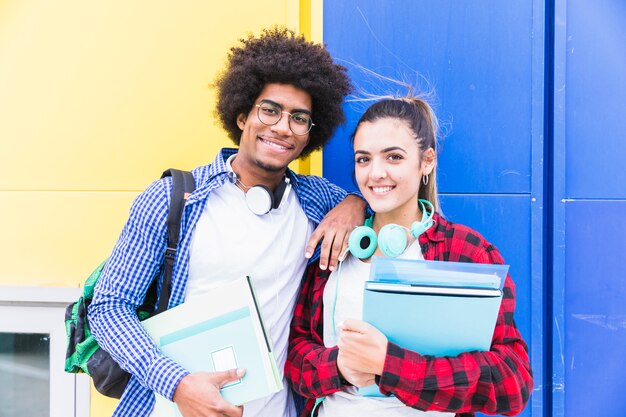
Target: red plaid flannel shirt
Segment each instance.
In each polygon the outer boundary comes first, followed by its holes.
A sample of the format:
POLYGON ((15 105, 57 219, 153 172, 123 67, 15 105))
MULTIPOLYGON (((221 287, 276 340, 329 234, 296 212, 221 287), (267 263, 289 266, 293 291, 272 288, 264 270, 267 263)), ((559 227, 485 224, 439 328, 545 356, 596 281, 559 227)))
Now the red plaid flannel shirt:
MULTIPOLYGON (((477 413, 515 415, 522 411, 529 398, 533 383, 527 348, 514 322, 515 294, 513 281, 507 276, 503 290, 503 297, 496 324, 490 352, 467 352, 454 357, 423 356, 389 342, 383 372, 376 379, 382 394, 395 396, 407 406, 426 411, 456 412, 457 417, 473 416, 477 413)), ((309 416, 316 399, 344 389, 348 384, 339 374, 336 362, 338 347, 326 348, 323 343, 323 291, 329 275, 328 271, 322 271, 317 264, 311 264, 307 269, 292 323, 285 373, 295 391, 308 399, 302 417, 309 416)), ((480 235, 467 227, 452 223, 435 214, 436 225, 420 236, 419 241, 425 260, 503 264, 503 260, 498 250, 480 235)))

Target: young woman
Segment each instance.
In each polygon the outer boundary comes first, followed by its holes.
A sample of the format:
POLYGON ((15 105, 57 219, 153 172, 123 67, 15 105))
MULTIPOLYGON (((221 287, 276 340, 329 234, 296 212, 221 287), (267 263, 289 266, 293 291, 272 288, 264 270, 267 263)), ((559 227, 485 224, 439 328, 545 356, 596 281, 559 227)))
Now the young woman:
MULTIPOLYGON (((519 413, 527 403, 533 384, 527 348, 513 320, 515 305, 514 284, 508 275, 504 284, 503 295, 490 350, 486 352, 467 352, 454 357, 425 356, 392 343, 377 329, 361 320, 364 282, 369 278, 370 258, 360 259, 349 253, 339 269, 330 273, 313 264, 309 266, 292 323, 288 356, 285 372, 295 391, 308 399, 302 417, 310 415, 312 410, 322 417, 365 416, 472 416, 475 412, 512 415, 519 413), (376 383, 384 397, 367 397, 359 395, 356 387, 364 387, 376 383), (339 323, 336 336, 331 323, 339 323)), ((384 226, 394 224, 406 229, 409 243, 398 258, 502 264, 503 260, 497 249, 476 232, 467 227, 448 221, 439 214, 436 178, 436 142, 437 122, 432 110, 424 100, 411 98, 386 98, 373 104, 358 122, 353 139, 356 182, 375 215, 368 221, 378 236, 384 226), (415 236, 411 229, 413 224, 424 224, 428 230, 415 236), (432 221, 426 221, 432 213, 432 221)), ((381 248, 377 247, 373 255, 382 256, 381 248)))

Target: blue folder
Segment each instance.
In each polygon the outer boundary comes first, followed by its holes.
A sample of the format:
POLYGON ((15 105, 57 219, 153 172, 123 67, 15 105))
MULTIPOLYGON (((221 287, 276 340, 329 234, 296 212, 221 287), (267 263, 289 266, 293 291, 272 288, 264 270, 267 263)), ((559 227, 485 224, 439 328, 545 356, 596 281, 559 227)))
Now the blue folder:
MULTIPOLYGON (((508 266, 504 266, 504 276, 501 264, 496 267, 498 279, 488 279, 493 271, 488 272, 484 265, 479 265, 474 271, 470 265, 478 264, 463 264, 464 272, 459 272, 456 263, 428 261, 409 261, 423 266, 413 268, 413 277, 402 276, 394 281, 392 276, 388 274, 390 263, 401 261, 387 258, 374 258, 373 263, 381 262, 385 263, 384 267, 372 265, 370 280, 365 283, 363 312, 363 320, 373 325, 387 336, 388 340, 400 346, 417 352, 423 355, 444 356, 454 356, 467 351, 489 351, 502 296, 501 288, 508 266), (450 268, 450 274, 442 279, 433 279, 432 269, 433 265, 423 268, 424 262, 437 263, 436 270, 450 268), (377 272, 385 271, 384 279, 378 279, 377 272), (480 275, 484 275, 484 284, 476 285, 481 280, 480 275), (459 287, 459 283, 468 280, 469 284, 459 287)), ((375 385, 358 390, 362 396, 383 396, 375 385)), ((402 270, 410 270, 406 260, 402 260, 402 270)))
MULTIPOLYGON (((163 353, 191 372, 211 372, 237 368, 245 368, 247 373, 239 380, 231 382, 220 388, 224 399, 237 406, 272 394, 283 388, 282 378, 277 366, 269 336, 265 328, 251 279, 246 276, 221 285, 178 306, 146 320, 141 323, 163 353)), ((155 409, 160 417, 180 417, 180 413, 176 405, 167 399, 157 395, 155 409)))

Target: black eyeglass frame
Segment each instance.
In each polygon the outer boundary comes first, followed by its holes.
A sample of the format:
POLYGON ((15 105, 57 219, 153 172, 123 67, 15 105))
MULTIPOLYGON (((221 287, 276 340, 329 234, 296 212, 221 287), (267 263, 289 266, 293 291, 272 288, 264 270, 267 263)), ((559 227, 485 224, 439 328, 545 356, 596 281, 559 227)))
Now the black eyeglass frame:
POLYGON ((282 118, 283 114, 287 114, 289 118, 288 121, 288 125, 290 130, 294 135, 301 136, 308 134, 315 125, 310 115, 306 112, 300 111, 293 113, 283 110, 280 105, 269 101, 263 101, 259 104, 255 104, 255 107, 257 107, 257 117, 261 123, 267 126, 272 126, 278 124, 282 118), (303 133, 296 133, 293 129, 291 125, 291 121, 293 120, 293 115, 304 114, 309 117, 309 121, 308 130, 303 133), (267 123, 263 121, 260 113, 262 105, 267 105, 272 107, 276 109, 280 112, 279 118, 273 123, 267 123))

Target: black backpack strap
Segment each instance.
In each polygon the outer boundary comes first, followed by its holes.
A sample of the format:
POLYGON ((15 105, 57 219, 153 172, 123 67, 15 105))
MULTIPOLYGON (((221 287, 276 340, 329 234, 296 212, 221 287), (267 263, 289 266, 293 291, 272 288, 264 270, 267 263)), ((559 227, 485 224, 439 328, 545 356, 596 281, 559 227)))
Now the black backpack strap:
POLYGON ((180 232, 180 228, 185 201, 188 195, 194 191, 195 187, 195 182, 191 172, 174 169, 169 169, 163 173, 162 178, 172 176, 172 189, 170 201, 170 207, 167 220, 167 232, 168 240, 164 258, 164 275, 158 307, 155 314, 159 314, 167 309, 171 293, 171 285, 173 270, 178 244, 180 232))

